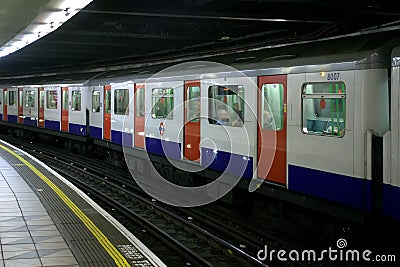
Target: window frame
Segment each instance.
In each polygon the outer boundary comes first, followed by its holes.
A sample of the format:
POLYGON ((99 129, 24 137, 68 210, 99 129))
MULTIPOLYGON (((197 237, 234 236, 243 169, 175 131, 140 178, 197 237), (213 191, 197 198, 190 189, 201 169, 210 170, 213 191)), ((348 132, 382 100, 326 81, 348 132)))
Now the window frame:
POLYGON ((245 119, 245 86, 242 84, 232 84, 226 85, 216 84, 212 84, 207 88, 208 106, 207 112, 208 116, 208 124, 211 125, 239 128, 244 127, 245 119), (230 96, 234 94, 237 98, 237 101, 233 101, 230 107, 228 103, 224 103, 229 107, 226 111, 224 107, 216 111, 214 110, 215 106, 211 107, 214 101, 220 101, 223 103, 225 102, 220 100, 214 97, 217 96, 230 96), (218 122, 218 112, 224 110, 228 113, 226 114, 229 124, 222 123, 223 122, 218 122), (220 90, 227 91, 231 91, 233 94, 223 94, 225 95, 218 94, 214 95, 209 93, 212 91, 215 86, 224 88, 223 89, 217 88, 217 94, 220 90), (241 116, 237 113, 238 114, 233 114, 235 111, 233 107, 234 103, 238 103, 241 112, 241 116), (237 93, 233 90, 229 88, 237 87, 237 93), (233 124, 236 120, 235 126, 233 124), (213 112, 210 112, 212 108, 213 112), (235 121, 232 119, 235 118, 235 121))
POLYGON ((92 97, 92 107, 91 105, 92 109, 92 113, 99 113, 101 110, 101 95, 100 90, 93 90, 91 95, 92 97), (98 105, 95 109, 94 106, 94 98, 95 94, 93 93, 97 92, 98 93, 97 97, 98 95, 98 105))
POLYGON ((76 112, 78 112, 82 111, 82 92, 79 90, 71 90, 71 111, 76 112), (74 99, 75 93, 79 93, 79 109, 75 109, 74 104, 75 104, 74 99))
POLYGON ((23 106, 28 107, 34 107, 36 106, 35 91, 36 90, 26 90, 25 93, 25 102, 24 100, 25 105, 23 106), (33 95, 33 101, 29 102, 28 99, 29 93, 32 97, 33 95), (31 103, 31 105, 28 104, 31 103), (33 93, 32 95, 31 93, 33 93))
POLYGON ((12 107, 15 106, 16 106, 16 101, 18 96, 17 91, 8 91, 8 106, 12 107), (12 99, 13 99, 13 103, 11 105, 10 101, 11 95, 13 96, 12 99))
MULTIPOLYGON (((125 88, 114 89, 114 105, 113 114, 116 115, 124 115, 129 116, 129 93, 129 89, 125 88), (117 91, 124 91, 123 97, 127 96, 128 100, 128 101, 125 101, 124 99, 124 103, 127 103, 126 106, 125 110, 122 112, 118 112, 118 108, 117 110, 118 105, 118 101, 116 97, 117 91), (126 91, 127 93, 127 94, 125 93, 126 91)), ((110 106, 111 108, 111 105, 110 106)))
POLYGON ((152 105, 151 112, 151 117, 154 119, 164 119, 173 120, 174 116, 174 107, 175 103, 174 102, 175 96, 175 92, 174 88, 170 87, 167 87, 163 88, 152 88, 151 93, 151 100, 152 105), (161 99, 164 99, 164 101, 168 99, 172 99, 171 108, 171 110, 168 110, 168 104, 164 104, 165 110, 165 114, 161 116, 157 116, 155 112, 155 108, 157 104, 161 99), (161 90, 162 92, 161 94, 157 93, 156 96, 154 93, 157 89, 157 91, 161 90), (172 93, 168 94, 165 92, 170 89, 172 93), (155 103, 154 99, 157 99, 157 102, 155 103))
POLYGON ((323 81, 325 82, 306 82, 302 84, 301 89, 301 112, 300 121, 301 119, 300 127, 302 134, 316 136, 323 136, 328 137, 343 138, 346 134, 347 110, 346 111, 347 88, 345 82, 341 81, 335 81, 329 82, 323 81), (304 119, 304 99, 321 99, 333 100, 338 99, 342 100, 342 111, 332 111, 332 106, 330 113, 334 112, 338 113, 341 112, 344 116, 340 118, 336 116, 337 121, 328 119, 333 119, 333 117, 319 117, 322 118, 328 118, 320 121, 327 121, 325 126, 321 127, 323 128, 325 127, 327 129, 320 132, 313 132, 305 131, 308 127, 307 122, 305 122, 308 118, 304 119), (335 85, 343 85, 344 92, 332 93, 305 93, 305 88, 309 85, 319 84, 326 84, 334 86, 335 85), (329 133, 328 128, 329 122, 331 128, 333 124, 332 132, 334 133, 335 122, 339 126, 341 122, 340 120, 343 120, 343 128, 339 127, 340 131, 336 130, 338 134, 333 134, 329 133))
POLYGON ((58 94, 57 90, 46 90, 46 109, 57 109, 58 107, 58 94), (53 107, 49 107, 49 98, 50 92, 54 92, 56 93, 51 95, 53 96, 57 96, 55 103, 55 106, 53 107))

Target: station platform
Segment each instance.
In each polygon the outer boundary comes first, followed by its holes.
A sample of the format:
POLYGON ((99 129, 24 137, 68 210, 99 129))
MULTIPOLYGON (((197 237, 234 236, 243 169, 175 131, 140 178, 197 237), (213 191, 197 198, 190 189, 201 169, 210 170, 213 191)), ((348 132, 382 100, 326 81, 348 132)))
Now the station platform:
POLYGON ((0 140, 0 267, 73 266, 165 266, 159 258, 155 255, 139 240, 134 236, 122 225, 73 185, 41 162, 15 147, 0 140))

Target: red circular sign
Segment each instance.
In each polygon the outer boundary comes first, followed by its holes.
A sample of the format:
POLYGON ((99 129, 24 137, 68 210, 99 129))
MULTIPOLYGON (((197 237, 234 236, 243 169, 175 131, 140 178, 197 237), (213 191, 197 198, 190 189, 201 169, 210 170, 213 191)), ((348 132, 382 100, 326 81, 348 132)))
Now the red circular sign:
POLYGON ((163 122, 161 122, 159 126, 159 131, 161 136, 163 136, 164 132, 165 132, 165 128, 163 122))

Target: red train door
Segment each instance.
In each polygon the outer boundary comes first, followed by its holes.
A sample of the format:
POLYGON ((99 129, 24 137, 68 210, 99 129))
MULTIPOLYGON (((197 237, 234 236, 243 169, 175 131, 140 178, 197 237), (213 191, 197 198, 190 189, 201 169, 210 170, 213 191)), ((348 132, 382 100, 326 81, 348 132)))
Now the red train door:
POLYGON ((111 86, 109 85, 105 85, 107 86, 104 86, 104 114, 103 133, 103 138, 107 140, 110 140, 111 138, 111 86))
POLYGON ((262 76, 258 78, 258 86, 259 90, 258 99, 258 116, 259 120, 258 139, 258 176, 261 178, 265 178, 269 181, 275 182, 281 184, 286 184, 286 153, 287 123, 286 108, 287 102, 286 97, 287 75, 277 75, 275 76, 262 76), (271 165, 265 163, 270 161, 274 152, 275 154, 271 165))
POLYGON ((68 87, 62 87, 61 98, 61 130, 64 131, 68 132, 68 87))
POLYGON ((24 119, 23 118, 23 88, 18 88, 18 122, 19 124, 23 124, 24 119))
POLYGON ((38 127, 44 127, 44 87, 39 87, 38 94, 39 95, 38 100, 38 127))
POLYGON ((8 121, 7 104, 8 106, 8 97, 7 88, 4 88, 3 91, 4 92, 3 99, 3 121, 8 121))
POLYGON ((185 103, 184 108, 184 150, 183 150, 185 158, 192 161, 200 162, 200 109, 201 105, 200 100, 200 81, 196 80, 197 81, 185 81, 184 99, 185 103))
POLYGON ((134 101, 134 127, 135 131, 134 142, 135 147, 144 148, 144 137, 145 115, 145 85, 143 84, 135 84, 134 95, 135 96, 134 101))

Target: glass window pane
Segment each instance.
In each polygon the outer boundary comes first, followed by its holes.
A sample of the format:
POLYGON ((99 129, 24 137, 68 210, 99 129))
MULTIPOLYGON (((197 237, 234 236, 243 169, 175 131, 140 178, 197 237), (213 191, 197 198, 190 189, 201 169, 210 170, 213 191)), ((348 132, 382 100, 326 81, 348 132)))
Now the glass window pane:
POLYGON ((198 86, 189 86, 187 90, 188 101, 187 106, 188 106, 187 111, 187 115, 188 121, 195 122, 199 122, 200 120, 200 87, 198 86))
POLYGON ((71 110, 74 111, 81 111, 81 91, 72 91, 72 103, 71 110))
POLYGON ((100 91, 98 90, 94 90, 92 93, 92 112, 100 112, 100 91))
POLYGON ((209 101, 208 120, 210 124, 217 124, 226 126, 241 127, 243 126, 244 118, 244 87, 241 85, 228 85, 222 86, 218 85, 214 85, 209 87, 208 92, 209 101))
POLYGON ((14 106, 16 101, 16 91, 9 91, 9 106, 14 106))
POLYGON ((29 91, 25 91, 25 106, 28 107, 35 107, 35 91, 31 90, 29 91))
POLYGON ((303 133, 342 137, 345 134, 346 112, 345 104, 346 106, 346 90, 344 82, 333 82, 331 83, 311 83, 303 85, 302 104, 302 110, 303 114, 302 125, 302 129, 303 133))
POLYGON ((19 105, 22 106, 23 106, 23 90, 18 90, 19 94, 19 105))
POLYGON ((57 91, 55 90, 49 90, 51 91, 47 91, 47 108, 50 109, 57 109, 57 91))
POLYGON ((143 87, 136 89, 136 95, 135 93, 136 99, 136 117, 144 117, 145 113, 145 91, 143 87))
POLYGON ((66 90, 64 91, 63 89, 62 94, 62 109, 64 110, 68 110, 68 99, 69 93, 68 95, 68 90, 66 90))
POLYGON ((261 112, 261 125, 262 129, 279 131, 283 129, 283 124, 284 116, 283 112, 284 108, 284 99, 283 101, 284 93, 284 89, 282 84, 264 84, 262 87, 261 112))
POLYGON ((44 91, 40 91, 39 96, 40 101, 39 102, 40 106, 38 107, 43 108, 44 108, 44 91))
POLYGON ((105 93, 105 110, 106 114, 111 114, 111 90, 106 90, 105 93))
POLYGON ((128 107, 129 103, 129 90, 127 89, 116 89, 114 92, 114 114, 119 115, 129 115, 129 111, 128 107))
POLYGON ((163 119, 161 118, 173 119, 173 114, 174 100, 173 89, 171 88, 156 88, 152 90, 152 118, 163 119))

